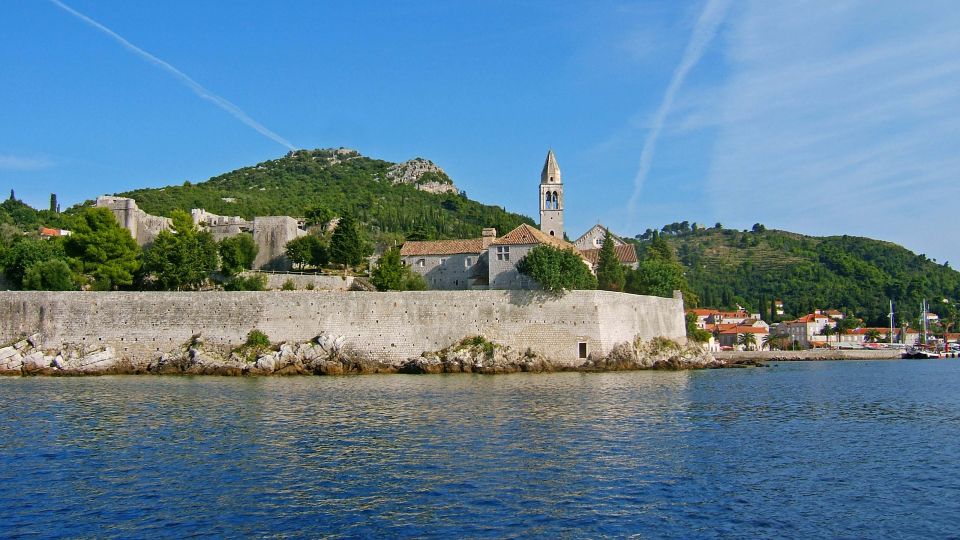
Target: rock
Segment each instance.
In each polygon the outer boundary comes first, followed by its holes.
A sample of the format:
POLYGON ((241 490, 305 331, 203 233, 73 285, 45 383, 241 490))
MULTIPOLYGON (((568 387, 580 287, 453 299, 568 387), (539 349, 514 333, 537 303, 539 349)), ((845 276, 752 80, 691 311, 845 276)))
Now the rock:
POLYGON ((0 373, 21 373, 23 356, 19 354, 19 352, 10 347, 0 350, 0 352, 7 350, 8 349, 14 350, 12 354, 6 354, 0 358, 0 373))
POLYGON ((0 348, 0 364, 6 359, 14 356, 20 353, 18 351, 14 346, 7 346, 9 347, 0 348))
POLYGON ((79 370, 86 373, 101 373, 106 372, 116 367, 117 363, 117 359, 111 347, 107 347, 102 350, 91 353, 80 358, 78 364, 79 370))
POLYGON ((36 348, 40 347, 42 343, 42 335, 39 333, 35 333, 28 337, 27 341, 31 347, 36 348))
POLYGON ((62 355, 58 354, 53 360, 51 364, 55 369, 62 370, 64 369, 64 359, 62 355))
POLYGON ((22 368, 25 373, 35 373, 40 372, 50 367, 49 361, 46 359, 41 351, 35 351, 23 357, 22 362, 22 368))
POLYGON ((268 354, 262 356, 257 359, 254 365, 257 370, 265 372, 273 372, 276 367, 277 363, 276 357, 272 354, 268 354))
POLYGON ((414 185, 416 189, 433 193, 459 193, 459 191, 444 170, 429 160, 418 157, 389 167, 386 174, 387 179, 396 184, 401 183, 414 185))

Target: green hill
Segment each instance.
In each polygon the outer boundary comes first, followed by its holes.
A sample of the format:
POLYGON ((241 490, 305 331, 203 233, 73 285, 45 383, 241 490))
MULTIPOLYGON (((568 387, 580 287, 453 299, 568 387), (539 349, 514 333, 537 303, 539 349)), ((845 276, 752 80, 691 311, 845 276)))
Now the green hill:
MULTIPOLYGON (((738 304, 764 313, 767 319, 773 299, 783 299, 787 316, 803 315, 817 308, 834 308, 850 311, 874 325, 886 325, 890 298, 897 303, 898 318, 918 318, 920 301, 924 298, 930 300, 934 311, 944 310, 941 298, 960 299, 960 274, 946 264, 939 264, 893 243, 851 236, 813 237, 755 226, 751 232, 712 228, 692 230, 688 228, 667 226, 667 238, 675 249, 692 289, 699 295, 701 306, 731 308, 738 304)), ((641 240, 639 253, 648 240, 641 240)))
MULTIPOLYGON (((495 227, 502 232, 510 230, 522 223, 534 223, 528 217, 504 211, 501 207, 478 203, 455 191, 433 192, 421 190, 425 184, 452 187, 452 183, 442 170, 425 170, 418 176, 400 178, 400 173, 406 172, 409 167, 363 156, 354 151, 329 149, 291 152, 285 157, 229 172, 200 183, 152 189, 140 189, 118 194, 136 199, 139 207, 151 214, 169 216, 174 209, 203 208, 212 213, 230 216, 237 215, 249 219, 255 216, 284 215, 303 217, 311 208, 324 207, 337 216, 349 211, 373 232, 397 233, 428 238, 452 238, 479 237, 483 227, 495 227)), ((431 164, 425 160, 413 160, 407 163, 431 164)))

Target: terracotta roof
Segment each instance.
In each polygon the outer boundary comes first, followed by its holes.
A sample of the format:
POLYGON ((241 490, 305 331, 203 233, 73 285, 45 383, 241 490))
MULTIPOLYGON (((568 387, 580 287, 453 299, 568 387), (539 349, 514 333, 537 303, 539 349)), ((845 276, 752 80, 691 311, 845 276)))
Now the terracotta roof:
POLYGON ((42 236, 47 236, 56 237, 61 236, 60 229, 54 229, 43 227, 39 227, 39 234, 42 236))
POLYGON ((405 242, 401 248, 400 256, 441 255, 449 255, 465 253, 472 253, 479 254, 483 252, 483 241, 481 237, 474 239, 443 240, 433 241, 411 241, 405 242))
POLYGON ((546 244, 559 249, 568 249, 575 250, 574 245, 556 236, 551 236, 528 224, 522 224, 494 241, 493 240, 492 245, 516 245, 539 244, 546 244))
MULTIPOLYGON (((617 258, 622 264, 632 264, 638 262, 634 246, 630 245, 622 245, 620 246, 615 246, 614 251, 617 258)), ((578 250, 581 254, 591 265, 594 265, 598 262, 600 250, 602 249, 598 248, 578 250)))
MULTIPOLYGON (((768 330, 762 327, 740 326, 735 326, 734 324, 734 328, 723 328, 719 330, 720 335, 721 334, 769 334, 768 330)), ((723 326, 728 326, 726 325, 720 325, 723 326)))
POLYGON ((806 323, 813 322, 817 319, 825 320, 831 318, 826 315, 818 314, 809 314, 794 320, 790 321, 784 321, 790 323, 806 323))

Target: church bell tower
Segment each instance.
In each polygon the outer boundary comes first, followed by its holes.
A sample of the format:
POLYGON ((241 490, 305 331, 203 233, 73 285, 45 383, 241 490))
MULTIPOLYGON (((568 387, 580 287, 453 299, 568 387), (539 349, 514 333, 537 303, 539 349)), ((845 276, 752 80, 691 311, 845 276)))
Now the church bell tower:
POLYGON ((560 169, 555 156, 551 148, 548 152, 541 175, 540 192, 540 229, 545 233, 563 239, 563 209, 564 205, 563 188, 560 169))

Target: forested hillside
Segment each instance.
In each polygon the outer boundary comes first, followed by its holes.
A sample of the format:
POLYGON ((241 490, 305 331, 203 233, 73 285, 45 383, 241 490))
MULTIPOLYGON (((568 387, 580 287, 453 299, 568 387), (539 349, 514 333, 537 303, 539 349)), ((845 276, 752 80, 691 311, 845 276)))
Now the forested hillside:
MULTIPOLYGON (((890 298, 898 304, 897 311, 904 320, 917 317, 922 298, 930 300, 934 311, 944 310, 943 298, 960 300, 960 274, 946 263, 939 264, 893 243, 852 236, 813 237, 756 226, 751 232, 717 228, 697 229, 671 224, 662 233, 674 247, 692 289, 698 294, 701 306, 734 308, 737 304, 769 314, 772 300, 782 299, 788 316, 802 315, 816 308, 834 308, 851 311, 871 324, 886 325, 890 298)), ((642 254, 650 236, 649 231, 639 243, 642 254)))
POLYGON ((500 232, 507 232, 522 223, 534 223, 528 217, 508 212, 497 206, 485 205, 468 199, 465 193, 433 193, 416 189, 418 183, 448 181, 432 173, 409 184, 392 182, 387 171, 394 163, 365 157, 353 151, 337 150, 295 151, 282 158, 239 169, 200 183, 130 191, 119 195, 136 199, 139 206, 148 213, 167 216, 175 209, 202 208, 219 215, 238 215, 248 219, 255 216, 284 215, 303 217, 311 210, 325 209, 335 216, 350 213, 372 232, 400 233, 425 239, 479 237, 482 227, 495 227, 500 232))

